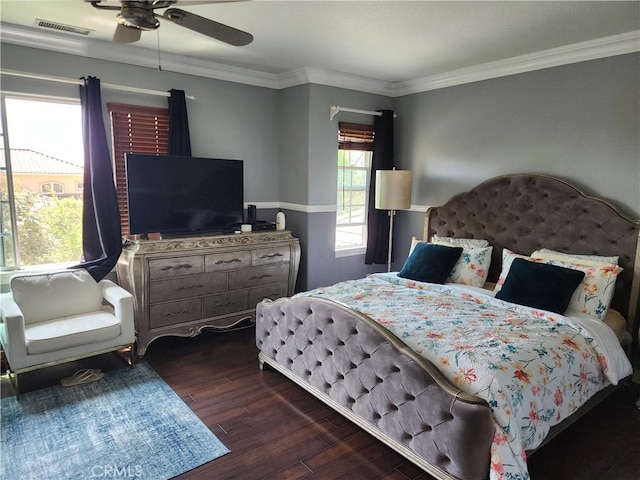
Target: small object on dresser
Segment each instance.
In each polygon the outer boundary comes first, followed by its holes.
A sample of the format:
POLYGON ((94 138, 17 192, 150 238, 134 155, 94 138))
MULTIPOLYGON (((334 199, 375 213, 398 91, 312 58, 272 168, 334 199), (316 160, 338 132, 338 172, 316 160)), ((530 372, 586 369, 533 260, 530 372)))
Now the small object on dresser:
POLYGON ((252 204, 249 204, 247 208, 247 222, 248 224, 252 224, 256 222, 257 218, 257 209, 256 205, 252 204))
POLYGON ((250 224, 241 224, 241 232, 245 233, 253 231, 252 230, 252 225, 250 224))
POLYGON ((282 209, 279 209, 278 213, 276 215, 276 230, 284 230, 285 228, 286 218, 285 220, 285 215, 282 209))

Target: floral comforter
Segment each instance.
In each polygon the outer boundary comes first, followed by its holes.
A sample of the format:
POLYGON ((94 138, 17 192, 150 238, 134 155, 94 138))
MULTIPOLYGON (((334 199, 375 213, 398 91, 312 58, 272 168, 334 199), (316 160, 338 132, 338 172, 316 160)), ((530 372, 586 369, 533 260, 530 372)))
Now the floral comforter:
POLYGON ((612 332, 613 340, 619 352, 607 345, 611 340, 564 316, 504 302, 489 295, 479 294, 450 285, 437 285, 410 281, 391 274, 376 274, 360 280, 349 281, 299 294, 332 298, 366 314, 395 334, 413 349, 439 367, 442 372, 462 390, 485 399, 492 409, 496 430, 491 451, 490 479, 524 480, 529 478, 525 451, 538 447, 551 427, 570 415, 599 390, 629 373, 631 366, 625 367, 627 361, 612 332), (623 365, 622 372, 613 372, 612 365, 623 365), (622 354, 623 360, 611 357, 622 354))

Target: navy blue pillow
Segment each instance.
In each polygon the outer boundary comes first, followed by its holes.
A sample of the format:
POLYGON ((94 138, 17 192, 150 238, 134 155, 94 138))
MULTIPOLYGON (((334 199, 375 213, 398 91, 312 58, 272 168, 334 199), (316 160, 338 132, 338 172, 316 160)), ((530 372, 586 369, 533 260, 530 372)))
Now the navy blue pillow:
POLYGON ((405 262, 398 276, 418 281, 439 284, 443 284, 451 272, 463 251, 463 247, 453 247, 421 242, 416 245, 411 254, 405 262))
POLYGON ((585 276, 584 272, 568 268, 541 263, 531 262, 521 258, 517 258, 513 261, 501 290, 496 294, 495 298, 518 304, 562 314, 566 311, 574 292, 585 276))

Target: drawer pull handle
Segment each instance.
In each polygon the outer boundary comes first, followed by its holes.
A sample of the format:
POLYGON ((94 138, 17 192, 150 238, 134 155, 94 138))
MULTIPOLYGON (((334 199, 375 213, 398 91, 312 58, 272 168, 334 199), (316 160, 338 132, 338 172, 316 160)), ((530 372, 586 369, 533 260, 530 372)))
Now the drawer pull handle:
POLYGON ((267 278, 273 276, 269 274, 262 274, 264 275, 254 276, 250 277, 249 279, 251 280, 255 280, 267 278))
POLYGON ((215 262, 216 265, 227 264, 241 262, 241 259, 235 258, 234 258, 230 260, 219 260, 215 262))
POLYGON ((203 288, 203 285, 201 285, 195 284, 197 285, 192 285, 182 286, 177 289, 179 291, 196 289, 201 288, 203 288))
POLYGON ((273 258, 282 257, 283 255, 282 253, 278 252, 277 253, 271 254, 264 254, 260 256, 260 259, 269 259, 273 258))
POLYGON ((167 271, 173 269, 190 268, 194 267, 190 264, 179 264, 181 265, 172 266, 168 265, 161 268, 161 271, 167 271))
POLYGON ((162 315, 164 317, 171 317, 180 315, 190 313, 190 310, 178 310, 180 311, 172 312, 168 312, 162 315))
POLYGON ((232 302, 220 303, 215 304, 215 307, 226 307, 236 305, 240 302, 234 301, 230 301, 232 302))

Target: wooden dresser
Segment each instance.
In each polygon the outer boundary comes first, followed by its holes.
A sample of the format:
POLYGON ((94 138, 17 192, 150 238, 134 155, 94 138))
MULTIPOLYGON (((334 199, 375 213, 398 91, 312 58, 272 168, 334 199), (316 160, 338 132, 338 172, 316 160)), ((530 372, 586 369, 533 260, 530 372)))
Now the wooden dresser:
POLYGON ((149 344, 157 338, 168 335, 192 337, 199 334, 203 328, 222 330, 249 325, 255 322, 255 305, 265 298, 273 299, 293 295, 300 259, 299 241, 288 231, 262 232, 156 240, 127 240, 117 266, 119 283, 134 295, 135 322, 137 334, 137 354, 143 357, 149 344))

